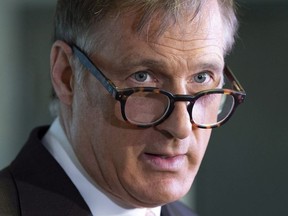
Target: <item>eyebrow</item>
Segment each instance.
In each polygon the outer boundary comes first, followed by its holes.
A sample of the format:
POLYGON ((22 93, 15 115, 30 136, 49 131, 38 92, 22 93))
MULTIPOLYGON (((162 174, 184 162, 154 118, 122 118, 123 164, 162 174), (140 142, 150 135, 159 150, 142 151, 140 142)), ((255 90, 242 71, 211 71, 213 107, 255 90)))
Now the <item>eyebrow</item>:
POLYGON ((133 66, 141 66, 154 67, 163 68, 167 68, 167 64, 162 60, 157 60, 149 58, 143 58, 139 55, 136 55, 131 58, 131 56, 123 60, 125 67, 126 65, 130 67, 133 66))
POLYGON ((224 64, 219 65, 221 64, 215 62, 211 63, 205 62, 201 62, 196 64, 197 65, 196 68, 200 68, 203 69, 207 68, 211 69, 216 72, 223 72, 224 68, 224 64))
MULTIPOLYGON (((144 66, 152 68, 160 68, 165 71, 168 71, 169 68, 164 60, 159 59, 143 58, 144 57, 138 54, 137 54, 135 55, 131 55, 124 58, 124 66, 131 67, 144 66)), ((187 62, 193 64, 192 68, 195 68, 196 70, 209 69, 210 69, 216 72, 223 72, 224 68, 224 64, 221 62, 215 60, 211 60, 210 62, 205 60, 203 61, 199 60, 201 61, 196 61, 195 63, 187 62)))

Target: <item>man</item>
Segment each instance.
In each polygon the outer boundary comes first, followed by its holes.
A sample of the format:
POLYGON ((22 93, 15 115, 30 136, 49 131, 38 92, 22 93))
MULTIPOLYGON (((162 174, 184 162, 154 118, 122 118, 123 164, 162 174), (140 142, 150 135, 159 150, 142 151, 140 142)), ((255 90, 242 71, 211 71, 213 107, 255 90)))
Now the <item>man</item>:
POLYGON ((11 165, 1 172, 0 189, 0 215, 132 215, 186 215, 195 215, 177 201, 188 192, 199 168, 211 134, 211 128, 220 126, 229 119, 236 106, 244 100, 245 94, 241 86, 229 69, 224 65, 224 57, 233 45, 233 39, 237 26, 237 21, 235 17, 233 1, 221 0, 154 0, 124 0, 120 1, 88 0, 58 0, 55 22, 55 41, 51 50, 51 77, 53 86, 59 102, 59 116, 50 127, 43 127, 35 129, 21 152, 11 165), (235 90, 223 89, 225 74, 235 90))

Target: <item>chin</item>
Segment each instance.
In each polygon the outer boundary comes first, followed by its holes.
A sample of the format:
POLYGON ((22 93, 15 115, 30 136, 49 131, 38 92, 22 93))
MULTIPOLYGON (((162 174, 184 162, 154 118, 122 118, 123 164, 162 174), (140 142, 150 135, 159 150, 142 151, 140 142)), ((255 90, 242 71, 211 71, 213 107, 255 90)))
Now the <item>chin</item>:
MULTIPOLYGON (((143 191, 139 193, 139 198, 136 200, 141 202, 137 202, 138 207, 154 207, 163 205, 169 203, 173 202, 180 199, 187 194, 190 189, 192 182, 190 183, 187 182, 185 183, 177 181, 168 181, 166 180, 153 185, 143 192, 143 191)), ((138 196, 133 196, 136 197, 138 196)))

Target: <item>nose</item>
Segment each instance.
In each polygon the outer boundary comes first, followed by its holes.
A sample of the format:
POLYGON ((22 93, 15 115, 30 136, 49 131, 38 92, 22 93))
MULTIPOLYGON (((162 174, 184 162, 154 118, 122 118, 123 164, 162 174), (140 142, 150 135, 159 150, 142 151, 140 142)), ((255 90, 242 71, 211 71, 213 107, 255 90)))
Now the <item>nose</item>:
POLYGON ((157 129, 164 132, 170 136, 174 138, 180 139, 184 139, 189 136, 192 131, 192 123, 191 123, 189 114, 187 111, 187 103, 182 101, 178 101, 180 102, 175 102, 175 106, 173 111, 167 119, 160 124, 156 126, 157 129))

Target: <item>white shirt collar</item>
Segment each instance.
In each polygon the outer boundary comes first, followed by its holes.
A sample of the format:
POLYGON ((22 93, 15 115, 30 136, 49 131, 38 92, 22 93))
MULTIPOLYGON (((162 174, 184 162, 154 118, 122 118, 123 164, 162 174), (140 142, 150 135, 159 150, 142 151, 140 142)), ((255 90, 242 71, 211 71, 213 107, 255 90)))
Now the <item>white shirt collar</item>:
MULTIPOLYGON (((74 152, 72 147, 69 142, 60 123, 59 118, 57 118, 53 123, 45 135, 42 140, 43 144, 46 148, 60 165, 64 170, 80 193, 90 209, 93 215, 94 216, 145 216, 147 209, 145 208, 126 209, 121 207, 116 204, 103 193, 98 189, 95 183, 87 173, 82 166, 78 160, 74 152)), ((161 207, 158 207, 150 209, 156 216, 160 216, 161 207)))

